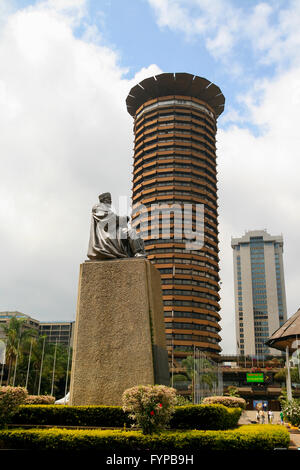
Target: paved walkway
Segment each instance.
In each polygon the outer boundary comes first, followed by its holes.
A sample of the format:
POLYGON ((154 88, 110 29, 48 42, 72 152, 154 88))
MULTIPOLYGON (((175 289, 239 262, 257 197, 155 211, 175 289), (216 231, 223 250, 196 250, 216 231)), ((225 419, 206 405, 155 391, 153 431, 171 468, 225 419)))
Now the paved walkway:
MULTIPOLYGON (((242 415, 239 421, 239 424, 250 424, 255 422, 256 424, 256 416, 257 412, 254 410, 245 410, 242 414, 242 415)), ((273 419, 273 424, 280 424, 280 412, 278 411, 273 411, 274 418, 273 419)), ((265 422, 266 424, 268 423, 267 418, 267 413, 265 422)))
MULTIPOLYGON (((239 422, 240 425, 249 424, 256 422, 256 411, 248 410, 247 410, 243 412, 239 422)), ((289 430, 290 434, 290 443, 289 450, 300 450, 300 431, 298 432, 292 431, 294 430, 289 430)), ((274 416, 274 419, 273 424, 280 424, 280 413, 278 410, 277 412, 273 412, 274 416)), ((267 419, 266 422, 267 424, 267 419)))

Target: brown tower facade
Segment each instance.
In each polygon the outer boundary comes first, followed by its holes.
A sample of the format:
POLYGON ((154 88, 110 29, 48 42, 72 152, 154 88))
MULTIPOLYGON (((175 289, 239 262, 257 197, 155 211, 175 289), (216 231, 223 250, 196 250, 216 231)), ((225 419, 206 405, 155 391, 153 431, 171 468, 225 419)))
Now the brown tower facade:
POLYGON ((225 99, 220 89, 206 79, 185 73, 165 73, 144 80, 131 89, 126 101, 128 111, 134 118, 134 156, 132 198, 134 207, 133 224, 143 237, 148 258, 160 271, 162 282, 166 335, 169 354, 178 364, 183 357, 193 353, 195 346, 213 356, 220 352, 219 278, 218 218, 216 154, 216 120, 223 110, 225 99), (192 243, 188 229, 202 241, 198 246, 192 243), (202 217, 199 225, 199 208, 202 208, 202 217))

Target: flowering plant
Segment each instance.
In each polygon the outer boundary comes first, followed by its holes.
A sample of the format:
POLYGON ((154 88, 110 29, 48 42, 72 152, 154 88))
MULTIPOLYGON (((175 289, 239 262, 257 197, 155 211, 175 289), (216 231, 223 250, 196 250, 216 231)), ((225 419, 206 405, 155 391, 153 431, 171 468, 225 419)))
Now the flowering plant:
POLYGON ((282 408, 283 413, 285 418, 293 425, 295 426, 299 426, 300 424, 300 404, 299 400, 293 399, 292 400, 284 402, 282 408))
POLYGON ((31 405, 48 404, 50 405, 55 403, 55 397, 48 395, 28 395, 25 401, 26 406, 27 405, 31 405))
POLYGON ((246 402, 243 398, 239 397, 229 396, 210 396, 212 397, 207 397, 203 399, 202 403, 205 404, 222 404, 227 407, 234 408, 238 408, 245 409, 246 407, 246 402))
POLYGON ((177 401, 175 389, 163 385, 145 386, 140 385, 125 390, 122 397, 123 410, 131 413, 130 417, 141 427, 144 434, 151 434, 163 430, 167 425, 175 408, 177 401))

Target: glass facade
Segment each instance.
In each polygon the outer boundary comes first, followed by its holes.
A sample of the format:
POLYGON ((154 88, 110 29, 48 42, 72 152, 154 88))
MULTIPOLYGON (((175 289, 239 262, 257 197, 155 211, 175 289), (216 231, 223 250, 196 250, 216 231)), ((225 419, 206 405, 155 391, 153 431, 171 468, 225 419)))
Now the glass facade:
POLYGON ((252 291, 254 326, 255 344, 255 353, 260 356, 268 354, 269 350, 264 344, 269 336, 268 319, 268 312, 265 269, 264 242, 263 237, 250 237, 250 249, 251 269, 252 291))
POLYGON ((270 350, 264 343, 280 325, 286 320, 286 308, 282 254, 283 241, 281 237, 272 237, 265 231, 246 232, 244 237, 232 240, 232 247, 234 251, 235 277, 235 292, 238 353, 242 355, 254 354, 260 357, 270 354, 270 350))

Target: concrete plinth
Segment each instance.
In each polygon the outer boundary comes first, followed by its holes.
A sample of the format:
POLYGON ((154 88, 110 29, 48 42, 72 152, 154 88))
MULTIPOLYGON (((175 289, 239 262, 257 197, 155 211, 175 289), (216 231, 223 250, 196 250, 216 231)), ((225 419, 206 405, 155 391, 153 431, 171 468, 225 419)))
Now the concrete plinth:
POLYGON ((70 388, 70 405, 120 405, 123 390, 136 385, 161 384, 169 385, 169 375, 164 326, 161 284, 159 271, 146 259, 129 258, 109 261, 87 261, 80 266, 80 273, 74 341, 74 346, 70 388))

